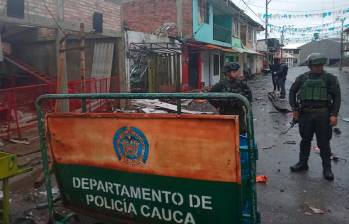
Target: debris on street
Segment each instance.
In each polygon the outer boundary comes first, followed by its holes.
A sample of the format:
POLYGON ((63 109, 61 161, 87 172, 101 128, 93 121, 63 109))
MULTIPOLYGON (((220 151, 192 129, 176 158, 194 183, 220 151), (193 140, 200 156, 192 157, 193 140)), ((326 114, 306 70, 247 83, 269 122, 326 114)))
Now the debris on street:
POLYGON ((312 213, 313 214, 325 214, 328 213, 324 211, 324 210, 310 206, 311 205, 307 205, 307 206, 310 210, 312 213))
POLYGON ((345 117, 347 118, 342 118, 343 121, 348 122, 349 122, 349 117, 345 117))
POLYGON ((31 143, 26 139, 16 139, 13 138, 9 139, 9 142, 19 144, 29 145, 31 143))
POLYGON ((269 92, 268 95, 268 97, 271 102, 275 108, 276 109, 281 112, 283 113, 287 113, 292 111, 287 100, 280 100, 278 96, 277 96, 275 92, 269 92))
POLYGON ((257 183, 261 183, 266 184, 268 179, 268 177, 264 175, 260 175, 256 177, 256 181, 257 183))
POLYGON ((295 141, 286 141, 282 144, 286 144, 295 145, 298 143, 295 141))

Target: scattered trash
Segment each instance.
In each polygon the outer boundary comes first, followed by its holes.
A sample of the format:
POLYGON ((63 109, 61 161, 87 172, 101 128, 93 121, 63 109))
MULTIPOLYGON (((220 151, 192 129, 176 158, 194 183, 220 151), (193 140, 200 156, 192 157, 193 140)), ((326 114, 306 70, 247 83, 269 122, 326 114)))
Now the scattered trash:
POLYGON ((315 214, 326 214, 326 212, 324 210, 313 207, 308 205, 308 208, 315 214))
POLYGON ((209 102, 205 99, 196 99, 194 100, 193 101, 193 102, 198 103, 205 103, 209 102))
POLYGON ((24 217, 26 218, 19 218, 15 220, 14 224, 36 224, 36 222, 32 219, 28 217, 24 217))
POLYGON ((305 212, 305 215, 307 215, 311 216, 313 214, 309 212, 305 212))
MULTIPOLYGON (((45 201, 41 203, 39 203, 36 205, 36 209, 44 209, 48 207, 48 203, 45 199, 45 201)), ((53 198, 53 203, 57 202, 61 200, 62 200, 62 196, 58 195, 53 198)))
POLYGON ((337 163, 341 161, 344 161, 346 164, 347 160, 346 159, 335 156, 332 154, 330 159, 334 162, 337 163))
POLYGON ((268 177, 264 175, 261 175, 256 177, 256 182, 259 183, 264 183, 265 185, 266 181, 267 183, 268 177))
POLYGON ((297 144, 296 141, 287 141, 282 144, 289 144, 293 145, 297 144))
POLYGON ((334 128, 333 131, 335 134, 336 135, 340 135, 342 133, 340 129, 338 128, 334 128))
MULTIPOLYGON (((144 99, 142 100, 133 100, 132 103, 136 106, 140 107, 141 110, 145 108, 150 109, 158 109, 170 112, 177 112, 177 105, 169 104, 171 103, 162 102, 158 100, 154 100, 144 99)), ((210 112, 208 112, 192 111, 183 109, 180 111, 185 114, 214 114, 210 112)))
POLYGON ((285 190, 281 189, 280 190, 281 193, 285 192, 285 190))
POLYGON ((342 118, 343 121, 348 122, 349 122, 349 117, 347 118, 342 118))
POLYGON ((265 150, 274 148, 271 146, 269 147, 261 147, 261 149, 265 150))
POLYGON ((141 110, 145 113, 151 113, 162 114, 166 114, 169 113, 163 110, 159 110, 151 108, 142 108, 141 110))
POLYGON ((187 106, 194 101, 190 99, 185 99, 181 101, 181 105, 183 106, 187 106))
POLYGON ((9 139, 9 142, 13 143, 22 144, 28 145, 31 143, 26 139, 9 139))
POLYGON ((0 139, 0 147, 4 147, 5 145, 0 139))
POLYGON ((287 134, 291 129, 295 127, 298 122, 299 121, 297 121, 293 119, 290 123, 290 126, 285 130, 280 133, 283 134, 287 134))

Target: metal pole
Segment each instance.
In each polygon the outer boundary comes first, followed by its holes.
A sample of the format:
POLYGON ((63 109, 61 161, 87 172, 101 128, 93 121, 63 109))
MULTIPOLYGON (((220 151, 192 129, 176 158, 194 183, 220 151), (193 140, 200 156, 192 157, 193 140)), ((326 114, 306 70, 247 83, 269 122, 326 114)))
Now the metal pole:
POLYGON ((284 25, 282 30, 281 37, 281 45, 280 60, 284 59, 283 58, 283 52, 284 38, 285 27, 284 25))
POLYGON ((268 6, 269 2, 270 1, 266 0, 266 20, 265 25, 266 23, 265 28, 265 41, 267 48, 267 53, 268 51, 268 6))
POLYGON ((342 71, 343 65, 343 61, 344 45, 344 20, 346 19, 343 19, 345 18, 341 19, 342 24, 341 27, 341 40, 340 55, 340 66, 339 70, 342 71))

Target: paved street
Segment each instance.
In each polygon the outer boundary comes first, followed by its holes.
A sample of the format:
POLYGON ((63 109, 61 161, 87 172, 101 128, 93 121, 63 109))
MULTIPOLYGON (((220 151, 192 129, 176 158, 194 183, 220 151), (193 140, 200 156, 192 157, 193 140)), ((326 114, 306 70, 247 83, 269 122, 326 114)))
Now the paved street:
MULTIPOLYGON (((258 184, 258 199, 259 210, 262 215, 262 224, 306 224, 310 223, 323 224, 337 223, 342 224, 349 223, 349 176, 348 174, 349 162, 348 140, 349 134, 349 123, 340 119, 342 118, 349 117, 349 104, 348 100, 349 88, 349 75, 344 73, 340 74, 337 69, 328 68, 327 70, 332 73, 338 75, 342 90, 342 107, 340 112, 339 127, 342 132, 340 136, 334 136, 332 142, 332 150, 335 156, 345 159, 333 164, 333 169, 335 176, 335 181, 331 183, 323 179, 322 174, 321 160, 319 155, 312 150, 310 161, 310 169, 307 173, 301 174, 294 174, 289 172, 289 166, 293 165, 298 160, 299 141, 298 126, 293 129, 286 135, 282 135, 280 132, 286 129, 292 118, 291 114, 283 114, 277 113, 267 98, 266 93, 272 89, 271 78, 270 76, 261 77, 250 83, 254 93, 254 100, 255 132, 260 151, 257 171, 259 175, 267 175, 269 178, 267 184, 258 184), (313 214, 308 206, 324 210, 327 214, 313 214), (285 144, 286 141, 294 141, 298 144, 285 144)), ((297 76, 308 69, 305 67, 290 68, 287 84, 287 90, 297 76)), ((316 146, 316 141, 312 143, 316 146)))
MULTIPOLYGON (((331 183, 323 179, 320 156, 314 150, 311 155, 309 172, 302 174, 294 174, 289 172, 289 166, 293 165, 298 160, 298 145, 300 139, 298 133, 298 127, 293 128, 287 135, 282 135, 281 131, 286 129, 292 118, 290 114, 281 114, 274 109, 267 97, 272 85, 270 76, 259 76, 254 80, 249 82, 254 94, 254 101, 253 106, 254 110, 256 139, 260 149, 257 174, 269 176, 267 184, 258 184, 258 202, 259 210, 262 216, 262 224, 307 224, 311 223, 322 224, 344 224, 349 223, 349 177, 348 173, 349 163, 349 152, 347 148, 349 133, 349 123, 340 119, 349 116, 349 104, 348 100, 349 88, 349 74, 340 74, 335 68, 327 70, 338 75, 342 88, 343 102, 338 126, 342 132, 340 136, 334 136, 332 146, 334 155, 342 159, 336 163, 333 163, 333 170, 335 174, 335 181, 331 183), (327 214, 313 214, 308 206, 324 210, 327 214), (293 141, 297 144, 283 144, 287 141, 293 141)), ((33 217, 37 224, 46 223, 47 213, 45 209, 39 210, 33 208, 45 200, 44 186, 37 191, 32 189, 34 178, 29 177, 24 181, 16 182, 11 197, 12 214, 14 219, 28 215, 33 217)), ((297 75, 307 70, 306 66, 290 69, 287 85, 288 89, 297 75)))

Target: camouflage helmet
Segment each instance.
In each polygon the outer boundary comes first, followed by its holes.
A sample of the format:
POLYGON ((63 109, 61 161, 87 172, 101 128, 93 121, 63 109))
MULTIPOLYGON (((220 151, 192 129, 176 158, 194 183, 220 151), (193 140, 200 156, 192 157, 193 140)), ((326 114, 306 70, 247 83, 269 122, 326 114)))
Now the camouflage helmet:
POLYGON ((223 72, 226 73, 232 71, 236 71, 240 69, 240 64, 235 62, 231 62, 227 63, 224 65, 223 72))
POLYGON ((313 53, 311 54, 307 57, 306 62, 308 66, 315 65, 325 65, 327 63, 327 59, 325 55, 318 53, 313 53))

